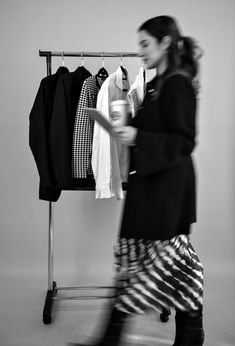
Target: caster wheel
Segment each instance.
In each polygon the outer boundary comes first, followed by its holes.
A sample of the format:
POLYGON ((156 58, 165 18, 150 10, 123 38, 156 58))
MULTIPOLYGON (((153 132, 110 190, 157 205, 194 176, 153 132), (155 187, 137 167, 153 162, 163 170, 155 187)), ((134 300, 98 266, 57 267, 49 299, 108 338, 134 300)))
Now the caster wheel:
POLYGON ((160 316, 160 320, 165 323, 169 320, 169 315, 166 313, 161 313, 160 316))
POLYGON ((56 282, 53 281, 53 283, 52 290, 48 290, 46 295, 45 304, 44 302, 43 317, 43 323, 46 324, 50 324, 52 321, 52 316, 51 318, 52 312, 54 301, 54 296, 55 296, 57 292, 56 287, 56 282))
POLYGON ((56 290, 57 285, 55 281, 53 281, 53 292, 54 290, 56 294, 57 292, 57 288, 56 290))
POLYGON ((46 324, 50 324, 52 321, 52 317, 48 315, 44 315, 43 318, 43 323, 46 324))

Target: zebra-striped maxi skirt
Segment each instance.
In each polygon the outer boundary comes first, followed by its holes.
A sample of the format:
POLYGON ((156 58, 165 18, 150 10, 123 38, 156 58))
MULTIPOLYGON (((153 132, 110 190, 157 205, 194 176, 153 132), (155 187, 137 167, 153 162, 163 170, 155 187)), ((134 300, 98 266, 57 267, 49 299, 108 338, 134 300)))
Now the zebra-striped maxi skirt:
POLYGON ((190 242, 188 235, 179 235, 169 240, 160 241, 132 239, 120 238, 115 246, 115 264, 117 272, 117 297, 115 303, 116 308, 127 313, 135 313, 142 314, 151 309, 162 311, 169 310, 174 307, 183 311, 196 310, 202 308, 203 300, 203 267, 190 242))

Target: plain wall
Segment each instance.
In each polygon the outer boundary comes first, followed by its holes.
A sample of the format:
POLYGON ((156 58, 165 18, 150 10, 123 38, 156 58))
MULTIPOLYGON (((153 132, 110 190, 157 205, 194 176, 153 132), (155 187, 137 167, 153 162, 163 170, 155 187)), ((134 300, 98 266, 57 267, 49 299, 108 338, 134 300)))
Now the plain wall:
MULTIPOLYGON (((198 183, 198 221, 193 227, 193 243, 208 273, 219 270, 234 272, 234 209, 235 205, 234 194, 235 189, 234 176, 234 139, 235 117, 234 85, 235 81, 234 67, 235 49, 235 4, 233 0, 220 1, 206 0, 190 1, 150 0, 146 1, 136 0, 70 1, 1 0, 0 5, 1 66, 0 89, 0 110, 1 132, 0 136, 1 164, 0 194, 1 206, 0 258, 2 271, 45 271, 45 282, 47 267, 48 214, 48 202, 38 200, 38 187, 39 179, 35 163, 28 144, 29 114, 41 80, 46 74, 45 58, 39 58, 38 50, 71 51, 137 51, 137 43, 136 30, 143 21, 156 15, 165 14, 173 15, 178 19, 184 34, 194 36, 206 52, 202 60, 202 86, 198 114, 198 145, 194 153, 198 183)), ((98 282, 102 284, 110 281, 113 269, 113 246, 118 230, 123 202, 113 200, 95 200, 94 192, 73 192, 63 192, 59 200, 55 205, 55 274, 58 279, 66 279, 70 282, 89 283, 98 282)), ((140 65, 139 59, 126 59, 123 62, 133 80, 140 65)), ((101 58, 85 58, 85 67, 95 74, 101 66, 101 58)), ((104 65, 111 74, 120 64, 120 58, 107 58, 104 65)), ((73 72, 81 63, 81 58, 65 58, 65 65, 73 72)), ((52 70, 53 74, 62 62, 61 58, 52 58, 52 70)))

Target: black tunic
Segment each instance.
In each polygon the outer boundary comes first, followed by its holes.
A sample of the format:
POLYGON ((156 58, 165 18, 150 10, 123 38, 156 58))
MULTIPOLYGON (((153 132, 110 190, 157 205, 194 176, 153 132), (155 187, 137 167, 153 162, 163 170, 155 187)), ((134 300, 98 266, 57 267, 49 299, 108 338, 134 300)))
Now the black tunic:
POLYGON ((135 118, 133 124, 138 130, 135 147, 131 147, 131 159, 128 189, 123 214, 120 233, 121 237, 130 238, 160 240, 170 239, 176 235, 188 233, 190 224, 196 222, 195 177, 191 154, 195 145, 195 129, 196 101, 195 92, 190 80, 181 74, 175 74, 161 79, 162 87, 158 90, 159 81, 156 76, 148 85, 144 100, 135 118))

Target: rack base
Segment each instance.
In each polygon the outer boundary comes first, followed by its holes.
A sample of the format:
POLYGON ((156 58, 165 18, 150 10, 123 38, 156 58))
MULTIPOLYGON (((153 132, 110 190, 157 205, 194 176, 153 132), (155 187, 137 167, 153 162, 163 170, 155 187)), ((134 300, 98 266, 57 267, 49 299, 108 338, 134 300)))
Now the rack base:
MULTIPOLYGON (((105 295, 99 296, 101 295, 94 295, 72 296, 64 296, 56 297, 57 292, 63 290, 86 290, 109 289, 115 289, 115 287, 105 286, 89 286, 67 287, 57 287, 56 283, 57 282, 53 281, 53 289, 47 291, 44 307, 43 312, 43 323, 46 324, 51 324, 52 322, 52 312, 54 304, 54 301, 67 300, 88 300, 95 299, 93 300, 102 299, 113 299, 116 297, 115 294, 106 296, 105 295)), ((160 315, 160 320, 165 323, 169 320, 169 315, 171 314, 170 310, 166 309, 165 308, 160 315)))

